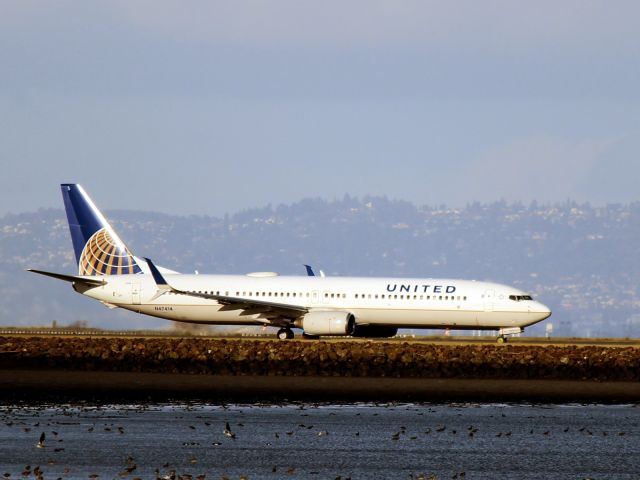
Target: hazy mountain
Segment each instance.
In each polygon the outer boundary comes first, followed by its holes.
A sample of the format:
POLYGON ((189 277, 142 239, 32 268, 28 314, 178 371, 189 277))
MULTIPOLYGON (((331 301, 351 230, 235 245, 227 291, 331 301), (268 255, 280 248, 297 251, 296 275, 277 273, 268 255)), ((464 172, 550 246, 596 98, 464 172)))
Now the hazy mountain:
MULTIPOLYGON (((552 205, 492 203, 472 204, 462 209, 423 207, 379 197, 357 199, 346 196, 340 201, 308 199, 292 204, 248 210, 222 218, 203 216, 173 216, 157 213, 112 210, 106 213, 116 230, 137 255, 150 256, 158 264, 183 272, 238 273, 261 270, 274 270, 286 274, 304 274, 303 263, 309 263, 331 275, 371 275, 470 278, 508 283, 530 292, 553 309, 552 318, 529 330, 531 334, 543 334, 547 322, 554 324, 554 335, 640 336, 640 300, 637 287, 640 280, 640 202, 599 207, 569 202, 552 205)), ((104 307, 73 292, 67 284, 25 272, 28 267, 75 273, 76 269, 64 211, 52 209, 0 217, 0 323, 4 325, 66 323, 81 320, 103 327, 146 327, 167 326, 167 322, 104 307)))

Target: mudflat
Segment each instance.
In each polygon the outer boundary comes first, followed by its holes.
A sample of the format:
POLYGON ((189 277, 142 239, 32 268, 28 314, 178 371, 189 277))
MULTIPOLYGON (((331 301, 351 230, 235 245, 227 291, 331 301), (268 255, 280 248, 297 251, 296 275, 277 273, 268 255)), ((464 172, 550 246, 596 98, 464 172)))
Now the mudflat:
POLYGON ((376 377, 263 376, 242 376, 124 372, 43 370, 0 370, 0 391, 4 400, 49 400, 53 401, 79 399, 110 401, 195 399, 200 400, 264 402, 297 401, 467 401, 490 402, 503 401, 627 403, 640 401, 640 382, 610 382, 555 380, 393 378, 376 377))

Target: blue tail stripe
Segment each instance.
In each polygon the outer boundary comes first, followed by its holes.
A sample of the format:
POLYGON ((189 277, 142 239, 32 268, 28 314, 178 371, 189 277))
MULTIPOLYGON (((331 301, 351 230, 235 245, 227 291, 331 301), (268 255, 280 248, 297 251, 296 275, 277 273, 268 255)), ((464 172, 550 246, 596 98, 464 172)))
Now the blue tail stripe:
POLYGON ((85 201, 82 194, 77 185, 73 184, 62 184, 61 188, 71 236, 77 262, 79 263, 81 255, 85 245, 92 235, 102 227, 100 220, 88 206, 85 201))

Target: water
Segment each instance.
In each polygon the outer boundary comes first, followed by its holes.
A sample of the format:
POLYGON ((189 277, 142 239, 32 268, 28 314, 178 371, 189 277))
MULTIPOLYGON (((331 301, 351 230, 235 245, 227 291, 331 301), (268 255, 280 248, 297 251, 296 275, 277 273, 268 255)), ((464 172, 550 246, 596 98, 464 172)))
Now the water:
POLYGON ((221 405, 59 406, 0 406, 0 476, 10 472, 10 478, 20 478, 28 465, 31 478, 38 465, 45 478, 84 479, 95 473, 101 478, 154 478, 175 475, 206 475, 207 479, 233 478, 266 479, 284 478, 353 479, 408 478, 523 479, 640 479, 640 408, 632 405, 611 406, 595 405, 409 405, 290 405, 221 405), (222 433, 227 421, 237 438, 228 438, 222 433), (44 449, 35 447, 42 432, 46 434, 44 449))

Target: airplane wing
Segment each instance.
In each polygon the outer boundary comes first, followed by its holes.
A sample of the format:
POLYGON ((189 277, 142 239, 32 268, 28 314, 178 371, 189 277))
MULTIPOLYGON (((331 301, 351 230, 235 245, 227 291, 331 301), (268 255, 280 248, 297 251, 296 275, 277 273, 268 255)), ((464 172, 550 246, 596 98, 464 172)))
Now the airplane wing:
POLYGON ((309 309, 306 307, 267 301, 195 292, 177 289, 168 284, 168 283, 150 259, 145 258, 158 289, 154 299, 170 291, 174 293, 211 300, 215 300, 224 306, 220 309, 224 311, 235 310, 242 310, 241 315, 260 315, 260 317, 268 321, 264 323, 276 324, 279 325, 284 323, 276 320, 283 319, 293 320, 307 313, 309 309))
POLYGON ((76 276, 61 274, 53 272, 44 271, 33 269, 27 269, 27 271, 47 276, 61 280, 74 283, 85 285, 89 287, 93 287, 105 285, 108 283, 104 280, 100 280, 81 276, 76 276))

